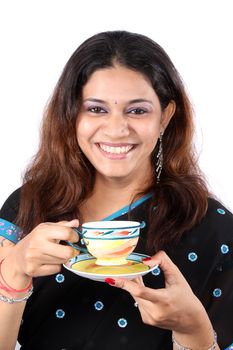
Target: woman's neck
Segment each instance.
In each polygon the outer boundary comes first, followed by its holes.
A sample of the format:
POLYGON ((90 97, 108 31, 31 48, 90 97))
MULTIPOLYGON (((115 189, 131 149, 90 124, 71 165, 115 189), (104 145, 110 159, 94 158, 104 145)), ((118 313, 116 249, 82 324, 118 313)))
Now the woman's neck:
POLYGON ((113 179, 106 179, 100 176, 97 176, 92 194, 82 206, 81 209, 82 218, 85 222, 88 221, 94 221, 101 220, 106 217, 118 210, 129 204, 134 200, 138 199, 140 197, 136 195, 139 194, 148 188, 150 182, 146 182, 144 177, 143 181, 126 181, 128 180, 121 181, 113 179))

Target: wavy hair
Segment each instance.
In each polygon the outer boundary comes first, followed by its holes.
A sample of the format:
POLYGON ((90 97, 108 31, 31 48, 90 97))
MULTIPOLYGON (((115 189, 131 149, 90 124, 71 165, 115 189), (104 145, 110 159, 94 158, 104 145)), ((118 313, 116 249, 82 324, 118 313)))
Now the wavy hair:
MULTIPOLYGON (((92 193, 95 179, 95 169, 78 147, 76 133, 76 120, 78 116, 82 90, 92 73, 99 69, 111 67, 116 63, 141 73, 149 79, 159 99, 163 111, 171 100, 176 103, 176 111, 167 128, 163 138, 164 162, 159 184, 157 184, 155 174, 152 186, 143 192, 151 191, 154 193, 150 210, 150 225, 148 246, 158 249, 166 246, 179 239, 184 232, 190 229, 202 219, 207 209, 208 190, 201 172, 198 166, 196 155, 192 140, 194 131, 192 106, 187 95, 181 78, 166 52, 155 42, 144 35, 122 31, 109 31, 97 34, 84 41, 73 54, 66 64, 45 111, 41 134, 41 140, 38 152, 26 172, 21 190, 21 197, 17 223, 23 230, 26 235, 35 225, 45 221, 55 221, 77 217, 81 203, 92 193)), ((151 157, 153 167, 155 171, 156 158, 158 143, 151 157)))

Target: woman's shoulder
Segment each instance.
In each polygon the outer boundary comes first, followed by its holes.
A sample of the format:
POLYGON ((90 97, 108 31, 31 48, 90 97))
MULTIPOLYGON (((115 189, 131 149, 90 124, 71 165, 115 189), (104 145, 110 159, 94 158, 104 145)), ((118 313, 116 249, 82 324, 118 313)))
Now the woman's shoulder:
POLYGON ((20 198, 20 194, 21 188, 19 188, 17 189, 9 195, 9 196, 5 201, 0 211, 0 218, 1 218, 8 221, 13 223, 15 220, 18 213, 20 198))
POLYGON ((226 243, 224 242, 231 242, 233 245, 233 215, 230 209, 225 206, 222 202, 214 198, 208 198, 208 206, 207 211, 201 222, 196 225, 191 231, 192 232, 191 236, 195 236, 199 237, 199 242, 202 242, 204 244, 208 244, 208 246, 221 245, 226 243))
POLYGON ((203 219, 203 224, 209 225, 215 231, 228 232, 233 239, 232 231, 233 229, 233 215, 230 209, 220 201, 214 198, 208 198, 208 208, 205 216, 203 219))
POLYGON ((221 253, 224 249, 228 251, 230 248, 233 249, 233 215, 231 211, 220 201, 214 198, 208 198, 208 207, 206 213, 200 222, 199 222, 190 230, 185 232, 180 242, 180 249, 196 249, 202 251, 206 254, 207 250, 215 255, 217 253, 221 253))
POLYGON ((208 200, 208 212, 216 212, 216 210, 219 214, 223 214, 223 216, 226 212, 232 215, 231 209, 227 207, 224 203, 217 199, 213 197, 209 197, 208 200))

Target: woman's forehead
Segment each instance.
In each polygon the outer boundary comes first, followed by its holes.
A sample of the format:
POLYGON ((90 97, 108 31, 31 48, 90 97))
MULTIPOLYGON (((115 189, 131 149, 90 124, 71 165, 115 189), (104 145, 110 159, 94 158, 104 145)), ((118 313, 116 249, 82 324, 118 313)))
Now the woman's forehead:
POLYGON ((90 77, 85 85, 84 85, 82 93, 82 99, 84 100, 94 98, 105 101, 109 100, 113 103, 117 104, 123 102, 131 100, 142 99, 149 100, 153 100, 157 98, 157 96, 151 84, 148 80, 142 73, 120 66, 114 66, 114 67, 96 70, 90 77))

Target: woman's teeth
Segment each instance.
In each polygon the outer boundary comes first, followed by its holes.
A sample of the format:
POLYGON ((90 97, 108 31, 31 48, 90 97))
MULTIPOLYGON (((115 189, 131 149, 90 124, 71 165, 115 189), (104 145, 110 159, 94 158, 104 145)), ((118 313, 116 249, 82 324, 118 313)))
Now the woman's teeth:
POLYGON ((108 146, 104 144, 99 144, 100 148, 104 151, 108 153, 115 154, 119 154, 128 153, 133 147, 133 145, 124 146, 120 147, 119 146, 115 147, 111 146, 108 146))

